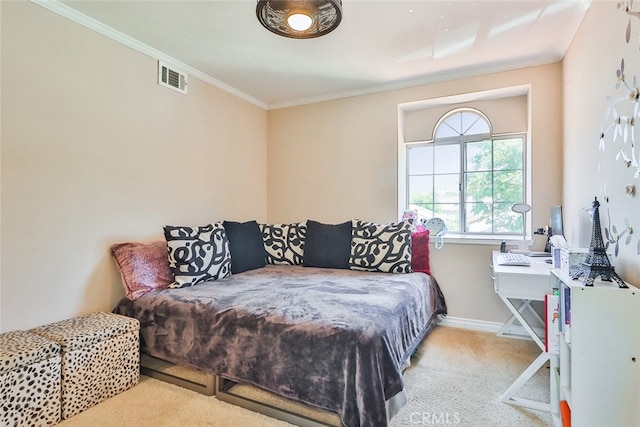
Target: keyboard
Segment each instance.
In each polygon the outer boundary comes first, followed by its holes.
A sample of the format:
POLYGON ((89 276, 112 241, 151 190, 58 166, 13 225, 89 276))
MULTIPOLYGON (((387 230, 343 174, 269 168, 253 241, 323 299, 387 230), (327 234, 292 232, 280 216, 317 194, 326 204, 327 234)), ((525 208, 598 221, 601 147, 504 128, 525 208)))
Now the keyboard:
POLYGON ((530 266, 530 262, 528 258, 523 254, 511 253, 501 253, 497 256, 497 260, 499 265, 513 266, 530 266))

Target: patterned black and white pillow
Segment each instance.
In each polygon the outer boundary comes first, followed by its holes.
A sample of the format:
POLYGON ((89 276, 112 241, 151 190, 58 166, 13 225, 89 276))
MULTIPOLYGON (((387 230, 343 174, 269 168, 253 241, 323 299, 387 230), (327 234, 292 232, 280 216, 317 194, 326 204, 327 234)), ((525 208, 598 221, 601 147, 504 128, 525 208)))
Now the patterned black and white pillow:
POLYGON ((356 270, 398 273, 411 273, 411 233, 412 225, 410 221, 388 224, 377 224, 353 219, 352 224, 352 237, 349 264, 350 269, 356 270))
POLYGON ((281 224, 260 224, 260 229, 262 236, 266 253, 266 260, 267 264, 301 265, 303 261, 305 239, 307 230, 306 223, 281 224))
POLYGON ((164 232, 167 243, 169 266, 176 280, 168 288, 179 288, 192 286, 208 280, 216 280, 229 276, 231 272, 231 258, 228 239, 222 222, 199 227, 169 226, 164 226, 164 232))

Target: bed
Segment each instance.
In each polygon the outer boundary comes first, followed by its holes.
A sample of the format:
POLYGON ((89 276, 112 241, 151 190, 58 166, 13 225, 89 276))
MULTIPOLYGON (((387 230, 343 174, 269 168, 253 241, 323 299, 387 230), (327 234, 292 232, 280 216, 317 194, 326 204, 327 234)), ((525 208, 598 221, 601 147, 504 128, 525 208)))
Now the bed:
POLYGON ((445 300, 435 279, 426 273, 395 274, 285 265, 269 265, 191 287, 148 293, 134 300, 123 298, 113 312, 136 318, 141 322, 141 351, 149 355, 179 365, 195 368, 235 382, 252 385, 280 396, 337 414, 343 426, 386 426, 396 409, 389 409, 388 403, 405 392, 402 372, 412 353, 437 322, 438 316, 447 314, 445 300))

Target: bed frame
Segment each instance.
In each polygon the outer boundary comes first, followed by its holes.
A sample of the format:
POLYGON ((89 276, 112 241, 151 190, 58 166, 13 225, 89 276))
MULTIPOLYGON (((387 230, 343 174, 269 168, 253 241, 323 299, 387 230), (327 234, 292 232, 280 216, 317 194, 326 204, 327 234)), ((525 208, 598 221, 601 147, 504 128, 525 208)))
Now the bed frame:
MULTIPOLYGON (((317 413, 317 418, 297 413, 287 409, 233 392, 238 383, 215 375, 194 369, 180 366, 171 363, 142 353, 141 358, 141 374, 200 393, 206 396, 214 396, 219 400, 302 427, 309 427, 340 426, 339 418, 334 414, 310 408, 309 412, 317 413)), ((283 398, 275 397, 288 406, 300 406, 301 404, 288 401, 283 398)))

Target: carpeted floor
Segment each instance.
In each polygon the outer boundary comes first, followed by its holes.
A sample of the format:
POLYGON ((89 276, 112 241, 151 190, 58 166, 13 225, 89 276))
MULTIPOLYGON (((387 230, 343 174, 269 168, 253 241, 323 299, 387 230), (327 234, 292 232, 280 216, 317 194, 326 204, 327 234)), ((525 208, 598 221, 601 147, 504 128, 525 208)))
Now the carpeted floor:
MULTIPOLYGON (((391 427, 419 425, 451 425, 481 427, 506 426, 553 426, 551 414, 501 403, 499 397, 540 352, 534 342, 497 337, 493 334, 446 327, 436 327, 422 345, 405 374, 407 393, 410 400, 391 421, 391 427)), ((112 426, 133 427, 159 426, 273 427, 290 425, 285 423, 170 384, 143 376, 139 384, 131 389, 58 424, 62 427, 91 426, 112 426)), ((549 369, 545 366, 527 383, 517 396, 548 401, 549 395, 549 369)))

